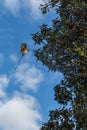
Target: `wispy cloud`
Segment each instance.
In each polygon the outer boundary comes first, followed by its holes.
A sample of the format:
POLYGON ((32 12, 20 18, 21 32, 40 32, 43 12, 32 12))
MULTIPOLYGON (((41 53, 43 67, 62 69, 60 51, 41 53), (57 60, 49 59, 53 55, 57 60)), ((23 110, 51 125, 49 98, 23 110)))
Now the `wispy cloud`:
POLYGON ((4 2, 5 6, 13 15, 17 15, 20 9, 20 5, 19 0, 5 0, 4 2))
MULTIPOLYGON (((25 13, 26 14, 29 16, 30 16, 34 19, 38 19, 42 18, 42 16, 41 12, 39 8, 40 4, 44 3, 43 2, 42 0, 4 0, 4 7, 5 7, 7 11, 11 12, 13 15, 18 16, 20 14, 21 14, 22 9, 25 13)), ((2 2, 3 4, 3 1, 2 2)))
POLYGON ((43 81, 43 76, 44 78, 43 74, 40 69, 39 69, 34 66, 27 63, 23 64, 21 64, 20 67, 18 67, 16 71, 13 75, 13 77, 15 80, 15 82, 20 84, 21 85, 21 89, 24 90, 31 90, 36 91, 38 88, 39 84, 43 81))
POLYGON ((6 74, 2 75, 0 77, 0 98, 2 98, 6 96, 5 88, 7 87, 9 83, 9 79, 8 79, 6 74))
POLYGON ((39 8, 41 3, 42 5, 43 1, 41 0, 30 0, 31 12, 30 14, 32 18, 33 17, 35 19, 43 17, 42 16, 40 9, 39 8))
POLYGON ((16 93, 13 97, 13 98, 9 100, 4 102, 5 103, 0 103, 0 129, 5 130, 39 130, 38 120, 39 122, 41 119, 41 117, 39 111, 38 112, 39 107, 37 102, 35 98, 31 96, 27 95, 29 96, 23 95, 25 94, 21 95, 20 93, 16 93))
POLYGON ((9 57, 11 61, 11 62, 16 63, 17 61, 17 56, 13 54, 10 54, 9 57))

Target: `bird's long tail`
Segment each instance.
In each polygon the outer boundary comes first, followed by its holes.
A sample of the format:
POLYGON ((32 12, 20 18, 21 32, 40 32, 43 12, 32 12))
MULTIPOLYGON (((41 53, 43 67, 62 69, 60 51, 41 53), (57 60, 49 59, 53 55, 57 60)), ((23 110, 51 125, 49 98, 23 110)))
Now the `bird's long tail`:
POLYGON ((15 68, 17 68, 19 65, 23 57, 23 55, 22 55, 15 68))

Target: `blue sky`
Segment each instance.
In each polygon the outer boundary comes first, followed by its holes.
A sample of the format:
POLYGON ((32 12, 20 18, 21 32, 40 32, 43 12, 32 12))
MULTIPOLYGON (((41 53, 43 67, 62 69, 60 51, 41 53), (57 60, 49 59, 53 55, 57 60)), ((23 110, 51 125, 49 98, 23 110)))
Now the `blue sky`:
POLYGON ((49 116, 49 111, 58 107, 58 105, 54 100, 54 94, 53 89, 56 84, 59 83, 62 77, 62 74, 58 72, 48 72, 48 71, 47 67, 43 66, 40 62, 36 62, 36 58, 34 56, 33 51, 35 47, 34 42, 32 39, 31 34, 37 32, 39 29, 38 25, 39 26, 44 23, 51 25, 50 21, 54 17, 54 13, 52 11, 51 13, 44 16, 43 16, 38 8, 39 6, 42 2, 41 0, 0 0, 0 130, 39 130, 41 124, 45 122, 49 119, 48 114, 49 116), (18 53, 20 49, 20 46, 22 42, 26 42, 29 48, 30 48, 30 52, 23 58, 20 64, 16 70, 15 67, 17 63, 21 56, 22 55, 18 53))

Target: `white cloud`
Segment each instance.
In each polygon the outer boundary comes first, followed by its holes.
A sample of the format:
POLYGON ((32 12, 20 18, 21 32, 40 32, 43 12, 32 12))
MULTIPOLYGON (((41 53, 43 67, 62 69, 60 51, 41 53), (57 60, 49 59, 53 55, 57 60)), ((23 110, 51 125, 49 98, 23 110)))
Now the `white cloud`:
POLYGON ((42 16, 41 12, 39 8, 40 4, 44 3, 43 2, 42 0, 4 0, 4 5, 6 9, 14 15, 17 16, 20 12, 21 14, 21 10, 25 11, 25 14, 29 15, 33 18, 35 19, 42 18, 42 16))
POLYGON ((37 90, 37 89, 39 85, 43 80, 43 75, 41 70, 36 68, 35 66, 32 66, 28 64, 20 64, 22 65, 18 65, 20 66, 18 67, 16 72, 13 74, 13 78, 15 78, 15 82, 18 83, 22 84, 21 85, 22 90, 27 90, 25 89, 33 90, 33 91, 37 90))
POLYGON ((14 15, 17 15, 20 9, 20 5, 19 0, 5 0, 4 2, 6 3, 4 3, 6 8, 14 15))
POLYGON ((15 63, 16 61, 17 63, 17 56, 13 54, 12 53, 9 57, 11 61, 15 63))
POLYGON ((42 15, 40 9, 39 10, 40 4, 44 3, 41 1, 43 0, 30 0, 31 12, 31 17, 35 18, 33 19, 42 18, 42 15))
MULTIPOLYGON (((7 75, 1 75, 0 78, 0 95, 2 100, 0 102, 0 129, 3 130, 39 130, 40 128, 39 121, 43 120, 42 119, 40 112, 39 114, 39 109, 40 107, 36 99, 28 93, 28 94, 25 92, 23 90, 21 94, 19 91, 18 89, 15 93, 15 90, 13 90, 12 94, 13 96, 11 97, 7 94, 9 93, 5 91, 5 89, 8 85, 9 82, 10 81, 12 80, 12 84, 10 84, 11 86, 14 82, 15 80, 16 84, 14 85, 18 85, 21 86, 22 90, 29 89, 30 91, 30 89, 34 91, 36 90, 43 79, 43 75, 41 70, 36 68, 35 66, 27 64, 28 63, 24 64, 21 63, 17 69, 16 69, 14 73, 11 73, 11 75, 12 77, 9 76, 9 80, 8 81, 8 79, 7 75)), ((15 56, 11 56, 13 57, 15 56)), ((11 58, 13 59, 15 58, 11 58)))
POLYGON ((39 130, 38 120, 39 122, 41 119, 41 117, 38 111, 38 109, 39 107, 37 102, 35 98, 31 96, 22 95, 18 93, 19 94, 15 94, 15 96, 11 99, 3 103, 0 103, 0 129, 5 130, 39 130))
POLYGON ((8 85, 9 81, 7 77, 7 75, 1 75, 0 78, 0 96, 1 98, 6 96, 5 89, 8 85))

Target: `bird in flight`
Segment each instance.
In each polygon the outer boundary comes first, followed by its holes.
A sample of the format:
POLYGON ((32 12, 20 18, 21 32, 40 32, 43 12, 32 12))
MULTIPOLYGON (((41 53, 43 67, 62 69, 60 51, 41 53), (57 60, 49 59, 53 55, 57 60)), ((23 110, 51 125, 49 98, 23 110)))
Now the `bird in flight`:
POLYGON ((26 55, 29 51, 28 47, 27 49, 27 44, 26 43, 22 43, 21 47, 20 48, 20 53, 22 54, 20 59, 16 67, 17 69, 17 67, 20 63, 24 55, 26 55))

